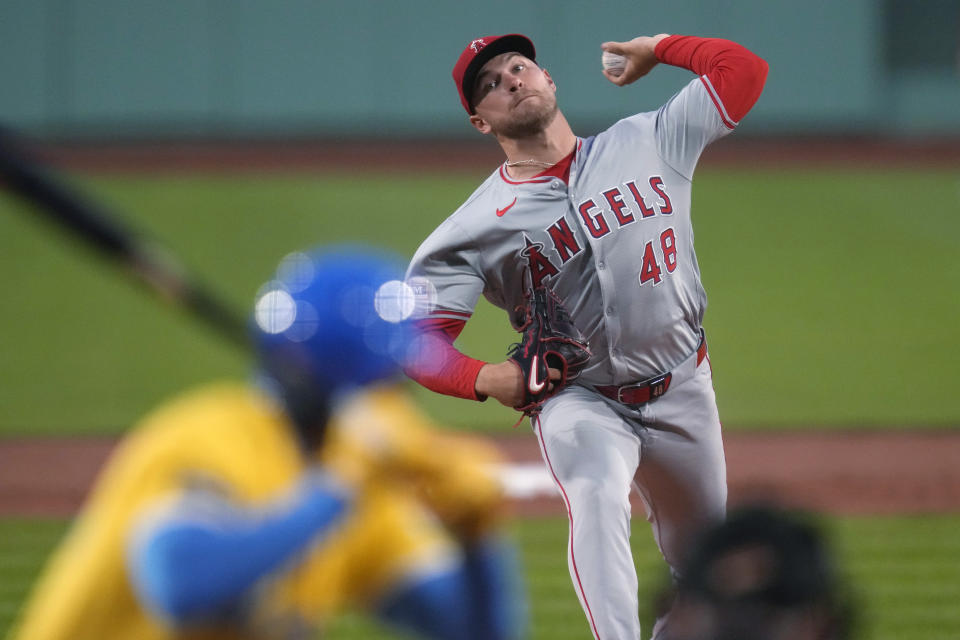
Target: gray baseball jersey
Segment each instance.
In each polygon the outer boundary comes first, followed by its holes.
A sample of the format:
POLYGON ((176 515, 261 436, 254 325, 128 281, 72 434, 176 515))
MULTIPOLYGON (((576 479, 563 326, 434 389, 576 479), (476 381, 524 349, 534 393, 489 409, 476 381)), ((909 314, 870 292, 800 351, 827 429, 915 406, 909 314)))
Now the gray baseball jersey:
POLYGON ((420 246, 411 263, 408 275, 426 278, 437 291, 432 317, 463 318, 471 314, 480 295, 509 312, 521 304, 530 284, 545 283, 559 295, 577 326, 588 339, 595 357, 579 379, 579 384, 627 384, 665 372, 697 349, 706 299, 694 250, 690 208, 692 174, 704 146, 729 132, 718 110, 719 103, 705 78, 696 78, 658 110, 625 118, 597 136, 578 140, 568 185, 553 176, 513 181, 502 165, 420 246))

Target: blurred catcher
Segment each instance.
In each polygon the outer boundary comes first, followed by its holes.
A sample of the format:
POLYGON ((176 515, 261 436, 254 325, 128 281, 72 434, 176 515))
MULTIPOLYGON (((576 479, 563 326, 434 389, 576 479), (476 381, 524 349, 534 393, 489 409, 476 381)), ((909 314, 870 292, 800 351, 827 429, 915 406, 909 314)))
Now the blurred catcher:
POLYGON ((814 524, 800 514, 760 505, 738 508, 725 522, 706 528, 690 551, 677 586, 676 603, 671 610, 669 640, 846 640, 852 636, 854 612, 850 595, 838 573, 834 558, 823 535, 814 524))
POLYGON ((34 588, 13 638, 27 640, 138 638, 313 638, 324 621, 346 608, 363 609, 384 622, 430 639, 515 638, 519 627, 518 586, 508 545, 496 535, 503 495, 489 468, 498 458, 484 442, 435 431, 393 383, 412 341, 398 265, 385 257, 357 247, 290 255, 258 295, 252 326, 259 353, 256 384, 222 383, 188 392, 148 415, 117 447, 80 514, 34 588))

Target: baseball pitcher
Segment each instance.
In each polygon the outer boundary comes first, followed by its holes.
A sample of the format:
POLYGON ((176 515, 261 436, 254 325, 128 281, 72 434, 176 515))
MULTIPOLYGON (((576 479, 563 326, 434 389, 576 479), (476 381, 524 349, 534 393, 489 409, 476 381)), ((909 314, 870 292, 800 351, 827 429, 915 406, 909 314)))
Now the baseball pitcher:
MULTIPOLYGON (((733 131, 758 98, 765 82, 768 64, 742 46, 726 40, 664 34, 603 44, 605 76, 617 86, 629 85, 661 63, 687 68, 697 75, 659 109, 625 118, 596 136, 577 137, 557 106, 555 78, 537 63, 534 44, 522 34, 476 38, 465 47, 452 74, 471 126, 497 139, 506 161, 421 244, 408 269, 408 281, 429 304, 422 305, 422 323, 432 335, 431 356, 407 371, 424 386, 444 394, 481 401, 490 396, 529 415, 545 461, 564 500, 569 518, 568 566, 593 637, 604 640, 640 639, 636 575, 630 547, 630 489, 635 485, 643 499, 657 544, 670 567, 676 569, 691 532, 724 516, 727 490, 721 433, 702 323, 706 302, 695 253, 691 220, 691 181, 698 158, 707 144, 733 131), (509 313, 513 326, 524 334, 505 361, 490 363, 470 358, 452 346, 481 296, 509 313)), ((652 636, 663 637, 668 623, 665 617, 656 623, 652 636)))

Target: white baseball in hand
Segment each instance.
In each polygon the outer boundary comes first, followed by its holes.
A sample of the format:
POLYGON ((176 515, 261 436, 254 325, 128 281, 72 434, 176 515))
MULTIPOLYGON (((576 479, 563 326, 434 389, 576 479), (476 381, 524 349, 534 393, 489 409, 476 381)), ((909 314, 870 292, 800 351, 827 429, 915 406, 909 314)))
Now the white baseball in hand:
POLYGON ((602 54, 602 67, 609 72, 612 76, 617 77, 623 74, 625 69, 627 60, 624 56, 612 52, 604 51, 602 54))

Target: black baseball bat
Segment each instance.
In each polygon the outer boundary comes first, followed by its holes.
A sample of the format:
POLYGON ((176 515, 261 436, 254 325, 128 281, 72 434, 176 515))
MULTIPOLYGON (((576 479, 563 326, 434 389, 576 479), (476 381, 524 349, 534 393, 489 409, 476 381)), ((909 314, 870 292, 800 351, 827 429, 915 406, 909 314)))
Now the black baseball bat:
POLYGON ((33 206, 33 210, 83 241, 104 256, 118 263, 164 300, 184 309, 234 344, 245 348, 249 347, 249 336, 244 318, 220 300, 199 281, 173 253, 155 241, 125 226, 118 217, 68 184, 33 156, 25 143, 10 129, 0 126, 0 184, 33 206))

